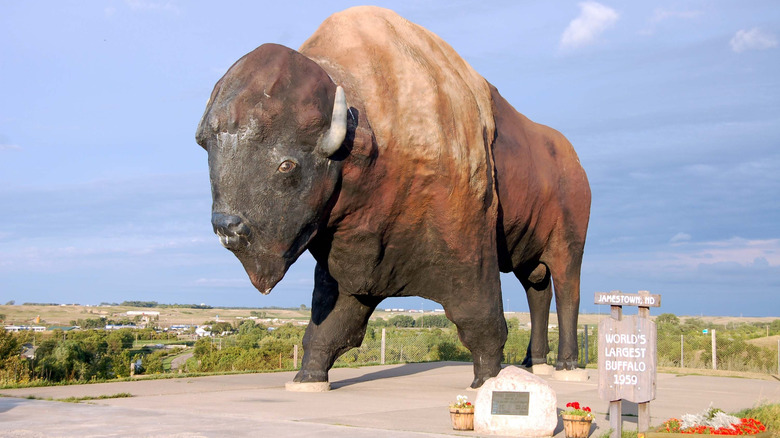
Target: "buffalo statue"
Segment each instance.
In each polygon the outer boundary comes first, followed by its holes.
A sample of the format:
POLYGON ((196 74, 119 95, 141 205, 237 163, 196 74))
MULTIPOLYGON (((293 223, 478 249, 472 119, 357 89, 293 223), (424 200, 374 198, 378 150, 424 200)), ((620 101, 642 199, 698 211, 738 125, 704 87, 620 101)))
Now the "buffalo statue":
POLYGON ((590 188, 575 151, 563 135, 520 114, 440 37, 382 7, 355 7, 328 17, 298 51, 274 44, 264 44, 238 60, 215 85, 197 130, 197 142, 207 151, 213 201, 212 225, 222 244, 240 260, 255 288, 267 295, 306 249, 316 261, 311 319, 303 338, 304 356, 294 382, 327 382, 329 370, 340 355, 362 343, 370 314, 387 297, 419 296, 440 303, 473 357, 475 388, 499 372, 508 329, 503 312, 499 272, 513 272, 527 291, 533 331, 524 364, 545 363, 549 351, 547 331, 551 297, 555 293, 560 334, 556 369, 576 369, 580 271, 590 207, 590 188))

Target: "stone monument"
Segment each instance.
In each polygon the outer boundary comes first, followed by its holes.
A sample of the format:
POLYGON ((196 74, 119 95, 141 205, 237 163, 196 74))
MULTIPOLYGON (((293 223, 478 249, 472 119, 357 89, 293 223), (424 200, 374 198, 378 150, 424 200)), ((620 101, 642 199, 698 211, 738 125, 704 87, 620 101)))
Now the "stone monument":
POLYGON ((517 367, 509 366, 501 371, 498 376, 487 380, 479 390, 475 402, 474 429, 477 434, 506 435, 528 437, 552 437, 558 422, 557 415, 557 398, 555 392, 543 379, 517 367))

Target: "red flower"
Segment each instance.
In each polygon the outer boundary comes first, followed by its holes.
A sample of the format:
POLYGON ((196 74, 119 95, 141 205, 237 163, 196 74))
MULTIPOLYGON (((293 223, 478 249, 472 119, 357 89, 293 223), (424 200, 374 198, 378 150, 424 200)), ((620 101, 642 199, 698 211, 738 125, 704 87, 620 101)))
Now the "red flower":
POLYGON ((584 407, 583 410, 587 412, 591 412, 591 409, 588 407, 584 407))
POLYGON ((727 435, 754 435, 767 429, 760 421, 750 418, 751 419, 742 418, 739 423, 732 424, 732 428, 727 428, 723 427, 716 429, 712 427, 704 426, 696 426, 683 430, 679 430, 679 420, 672 418, 663 423, 667 432, 675 432, 689 434, 704 434, 727 435))

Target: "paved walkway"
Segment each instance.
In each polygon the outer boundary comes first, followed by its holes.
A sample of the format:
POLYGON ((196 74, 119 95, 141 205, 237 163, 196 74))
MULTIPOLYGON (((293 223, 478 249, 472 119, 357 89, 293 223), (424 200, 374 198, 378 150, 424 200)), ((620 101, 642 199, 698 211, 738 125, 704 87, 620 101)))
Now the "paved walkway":
MULTIPOLYGON (((247 436, 356 438, 477 436, 472 432, 452 431, 447 406, 461 393, 473 400, 477 392, 464 389, 472 380, 471 364, 448 362, 333 369, 330 374, 333 390, 325 393, 299 393, 286 391, 283 384, 294 377, 293 372, 200 377, 6 390, 0 392, 0 433, 1 437, 240 437, 247 436), (129 392, 133 397, 96 400, 79 403, 67 403, 25 398, 29 396, 40 398, 95 397, 129 392)), ((658 424, 667 418, 705 409, 712 403, 729 412, 753 406, 760 402, 780 403, 780 382, 734 378, 658 374, 657 399, 651 403, 651 424, 658 424)), ((588 369, 590 379, 586 382, 564 382, 547 379, 557 393, 559 409, 572 400, 591 407, 597 415, 591 437, 599 438, 610 428, 606 415, 608 403, 599 400, 597 393, 597 372, 588 369)), ((623 403, 624 429, 636 429, 636 405, 623 403)), ((560 421, 555 436, 564 437, 560 421)))

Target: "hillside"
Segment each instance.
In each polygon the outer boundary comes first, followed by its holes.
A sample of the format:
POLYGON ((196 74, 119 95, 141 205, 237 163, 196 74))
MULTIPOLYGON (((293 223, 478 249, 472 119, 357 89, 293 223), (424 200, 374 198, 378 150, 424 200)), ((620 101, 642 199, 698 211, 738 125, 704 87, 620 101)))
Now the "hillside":
MULTIPOLYGON (((213 308, 209 309, 162 307, 98 306, 66 305, 1 305, 0 315, 4 315, 4 325, 70 325, 72 321, 83 319, 93 319, 102 317, 115 320, 127 318, 127 311, 159 312, 158 326, 165 327, 182 324, 196 325, 215 320, 231 322, 249 318, 253 316, 265 319, 277 319, 279 323, 290 322, 308 322, 310 315, 310 309, 242 308, 213 308), (36 322, 36 317, 40 317, 40 322, 36 322)), ((708 323, 720 325, 742 323, 770 323, 780 317, 737 317, 715 316, 679 316, 681 320, 696 318, 708 323)), ((579 314, 579 324, 597 325, 599 320, 609 316, 606 312, 601 314, 579 314)), ((421 315, 419 311, 390 312, 378 309, 371 317, 386 319, 398 314, 404 314, 416 317, 421 315)), ((508 319, 517 319, 520 325, 527 325, 530 321, 530 314, 526 312, 509 312, 505 314, 508 319)), ((550 316, 550 325, 557 325, 557 315, 553 312, 550 316)), ((428 311, 424 314, 434 314, 439 312, 428 311)), ((626 314, 633 314, 630 309, 626 314)), ((658 315, 651 315, 652 319, 658 315)))

